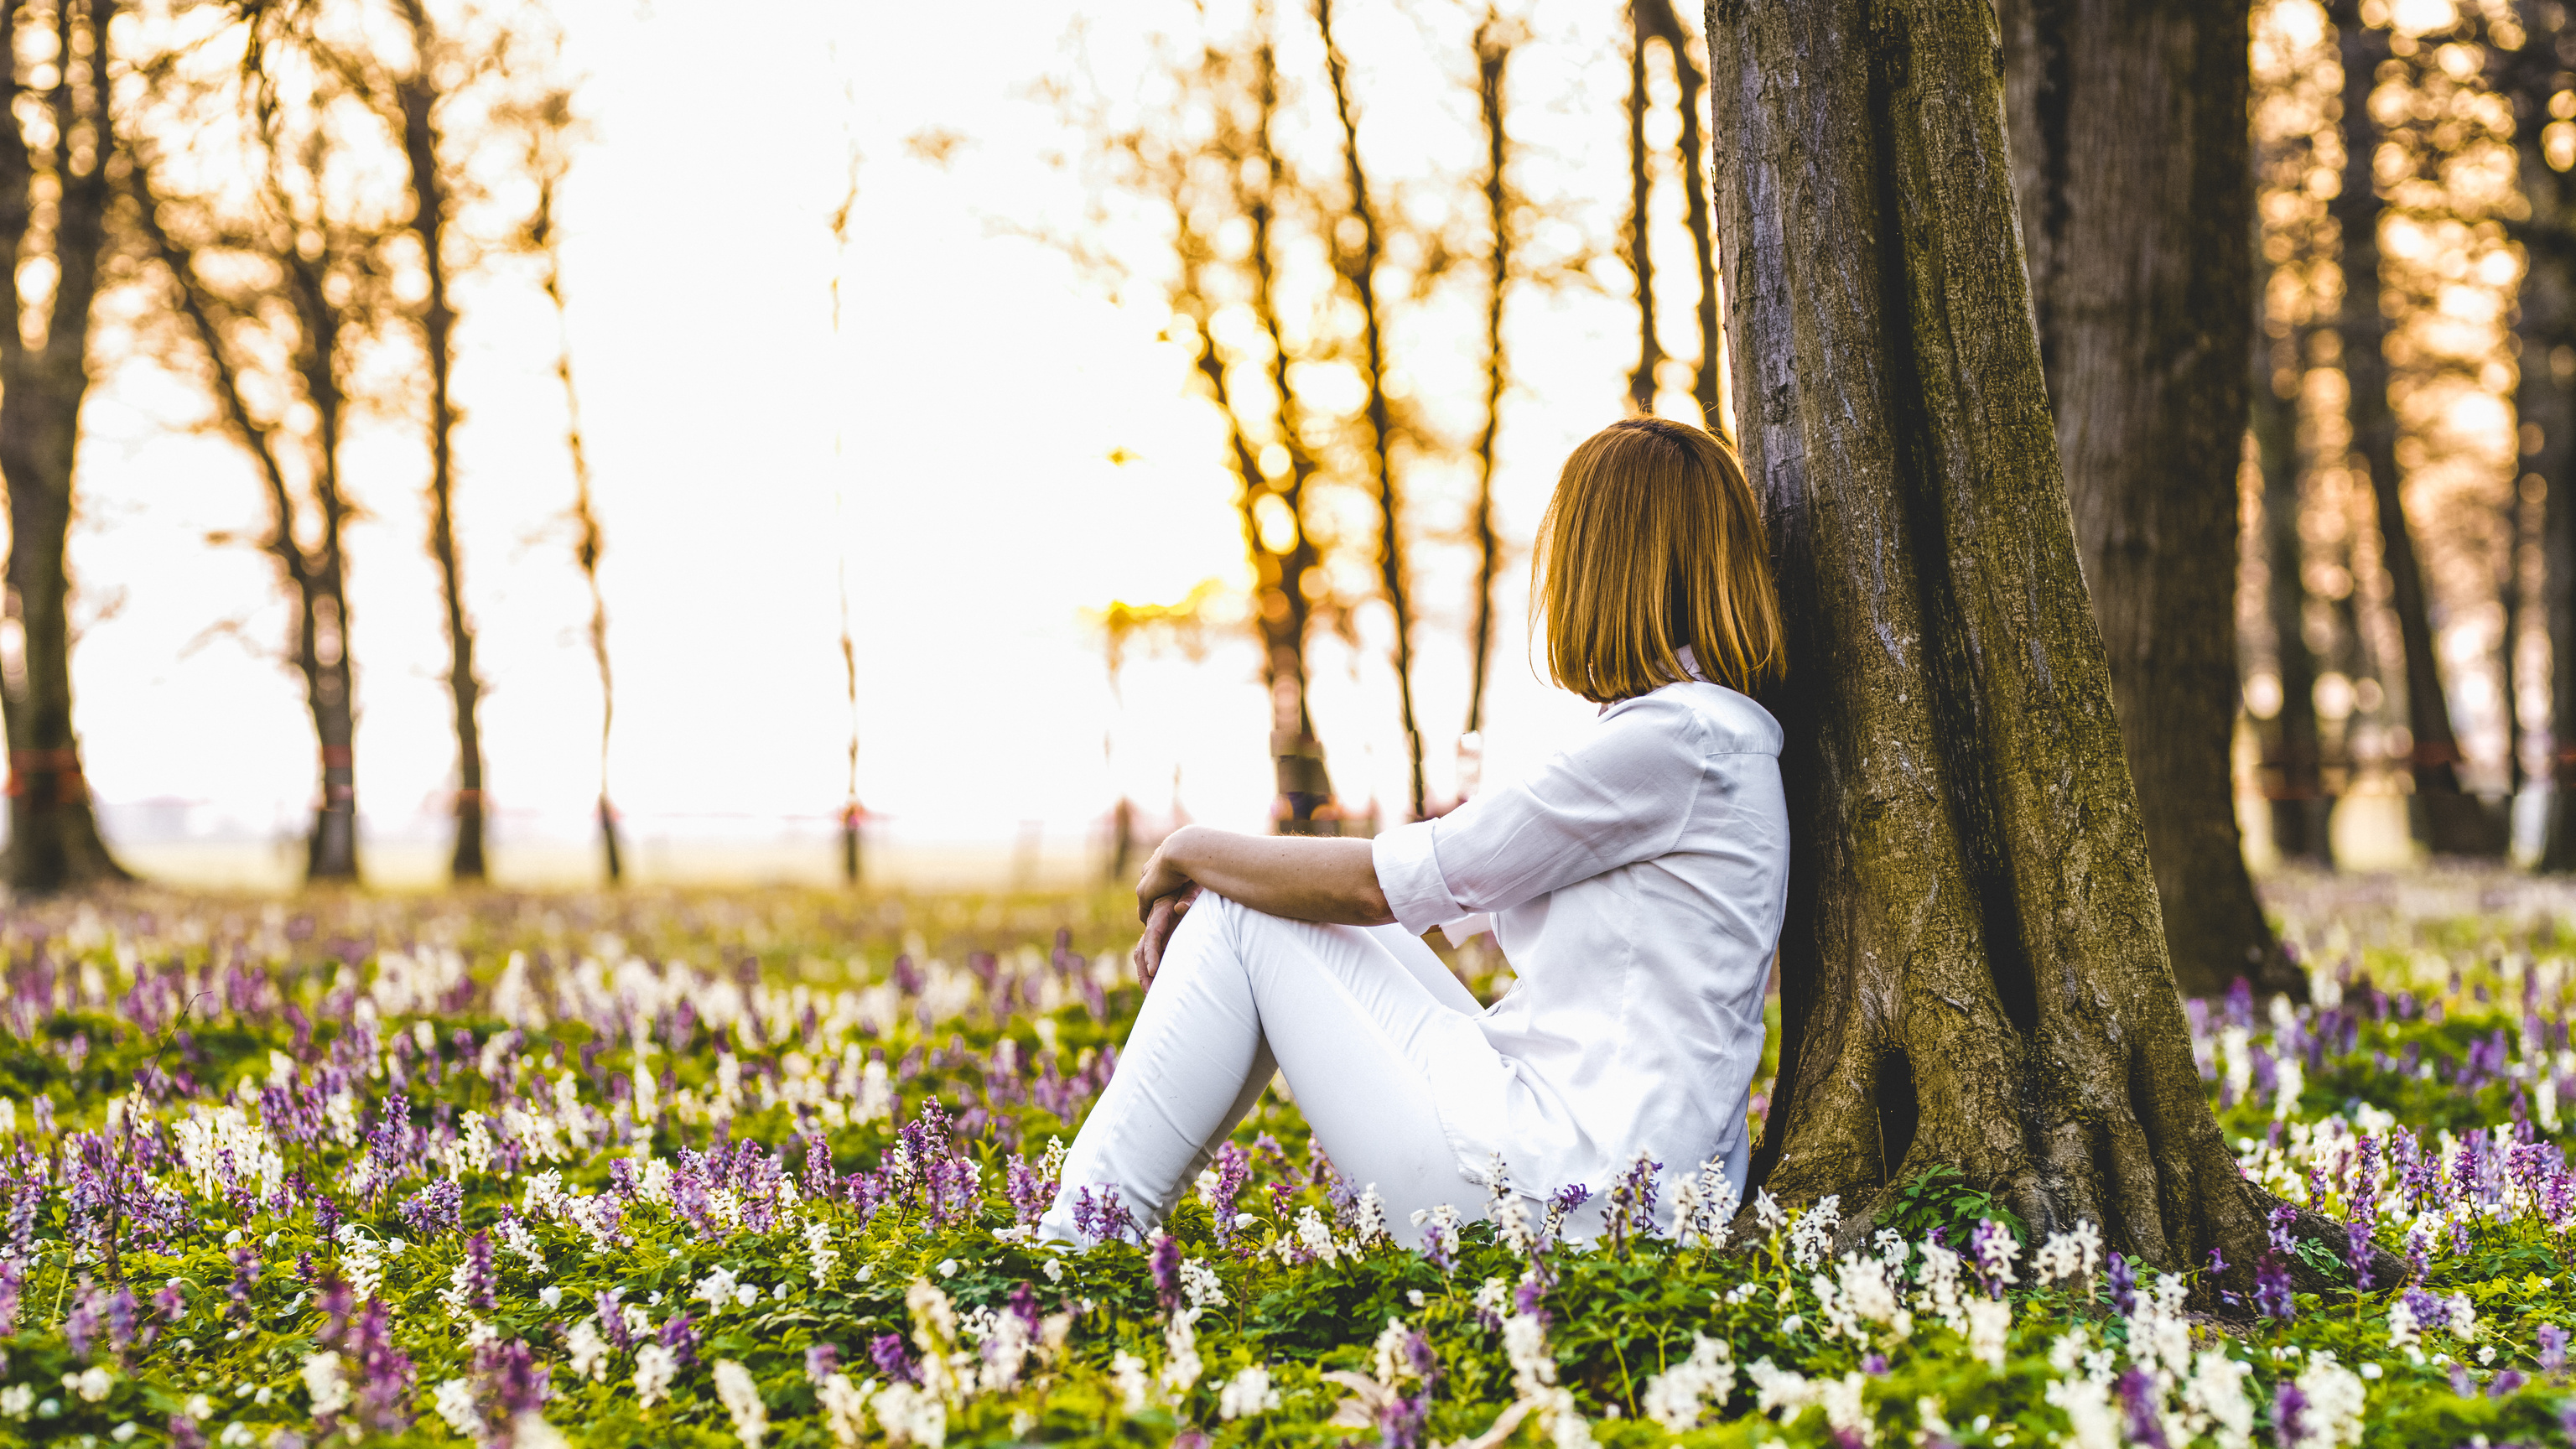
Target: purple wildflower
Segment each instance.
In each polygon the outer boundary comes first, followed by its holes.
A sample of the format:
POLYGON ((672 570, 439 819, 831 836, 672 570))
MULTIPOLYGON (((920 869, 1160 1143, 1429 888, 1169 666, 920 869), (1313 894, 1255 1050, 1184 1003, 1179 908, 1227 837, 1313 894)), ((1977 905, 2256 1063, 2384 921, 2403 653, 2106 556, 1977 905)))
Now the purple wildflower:
POLYGON ((461 1266, 463 1274, 460 1285, 463 1299, 469 1306, 490 1310, 497 1306, 497 1276, 494 1266, 491 1240, 488 1232, 478 1231, 467 1240, 461 1266))
POLYGON ((702 1337, 695 1329, 691 1319, 686 1313, 676 1313, 666 1321, 659 1333, 659 1339, 663 1346, 671 1350, 681 1367, 695 1367, 698 1362, 696 1351, 702 1337))
POLYGON ((2133 1366, 2118 1380, 2117 1389, 2127 1422, 2129 1443, 2157 1449, 2167 1449, 2168 1442, 2163 1429, 2158 1392, 2153 1377, 2142 1369, 2133 1366))
POLYGON ((2296 1445, 2304 1442, 2307 1436, 2305 1416, 2309 1401, 2292 1379, 2284 1375, 2277 1383, 2273 1409, 2276 1442, 2283 1445, 2296 1445))
POLYGON ((877 1336, 870 1344, 870 1357, 876 1368, 890 1380, 909 1385, 917 1385, 920 1381, 915 1361, 899 1334, 890 1333, 877 1336))
POLYGON ((2516 1369, 2507 1368, 2499 1371, 2488 1386, 2487 1396, 2491 1398, 2504 1398, 2528 1383, 2528 1377, 2516 1369))
POLYGON ((2136 1307, 2136 1280, 2134 1270, 2123 1255, 2115 1251, 2109 1255, 2107 1283, 2114 1312, 2124 1317, 2133 1315, 2136 1307))
POLYGON ((808 1346, 805 1357, 805 1371, 810 1382, 820 1385, 838 1370, 838 1350, 832 1343, 818 1342, 808 1346))
POLYGON ((2354 1276, 2356 1289, 2362 1292, 2369 1292, 2376 1286, 2371 1269, 2373 1246, 2370 1223, 2364 1220, 2351 1222, 2347 1229, 2347 1265, 2354 1276))
POLYGON ((65 1319, 64 1330, 66 1340, 75 1358, 86 1360, 90 1355, 91 1346, 100 1328, 99 1293, 85 1283, 75 1297, 65 1319))
POLYGON ((458 1230, 462 1220, 462 1197, 460 1185, 453 1179, 442 1179, 399 1203, 398 1212, 405 1224, 424 1241, 434 1239, 443 1233, 458 1230))
POLYGON ((1158 1232, 1153 1239, 1149 1261, 1151 1273, 1161 1305, 1167 1313, 1177 1310, 1183 1301, 1183 1292, 1179 1274, 1181 1256, 1177 1242, 1167 1234, 1158 1232))
POLYGON ((621 1291, 615 1288, 600 1290, 595 1299, 596 1310, 606 1338, 619 1353, 631 1352, 634 1346, 634 1337, 627 1327, 619 1303, 621 1291))
POLYGON ((255 1250, 246 1246, 233 1249, 228 1256, 235 1270, 228 1289, 228 1314, 247 1322, 251 1316, 251 1291, 260 1276, 263 1261, 255 1250))
POLYGON ((2536 1331, 2538 1365, 2544 1372, 2555 1373, 2562 1371, 2566 1362, 2569 1332, 2558 1324, 2542 1324, 2536 1331))
POLYGON ((1093 1245, 1121 1239, 1137 1232, 1136 1222, 1131 1212, 1122 1204, 1115 1184, 1100 1187, 1097 1197, 1089 1186, 1078 1190, 1074 1204, 1074 1215, 1077 1232, 1093 1245))

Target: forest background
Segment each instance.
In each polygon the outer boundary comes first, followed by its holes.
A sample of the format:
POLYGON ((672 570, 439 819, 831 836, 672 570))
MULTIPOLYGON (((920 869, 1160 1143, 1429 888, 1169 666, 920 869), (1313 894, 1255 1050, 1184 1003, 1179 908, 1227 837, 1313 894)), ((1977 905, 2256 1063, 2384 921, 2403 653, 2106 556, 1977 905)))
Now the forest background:
MULTIPOLYGON (((1092 875, 1181 815, 1249 828, 1322 810, 1327 829, 1403 820, 1541 755, 1588 714, 1526 667, 1522 550, 1566 447, 1623 410, 1727 422, 1715 342, 1699 28, 1662 6, 1368 7, 1341 15, 1331 63, 1312 14, 1181 6, 1010 26, 968 55, 904 13, 785 7, 793 39, 745 35, 718 6, 608 4, 454 10, 303 4, 138 7, 115 16, 108 69, 121 147, 182 164, 178 245, 240 250, 238 185, 299 123, 294 100, 261 114, 244 79, 293 68, 245 38, 333 34, 415 86, 443 169, 454 405, 442 416, 424 342, 430 311, 397 104, 381 130, 318 127, 347 186, 310 196, 362 298, 334 355, 351 394, 331 458, 345 496, 348 717, 340 746, 299 689, 271 495, 151 229, 122 149, 113 155, 68 557, 80 781, 120 859, 173 882, 280 884, 311 870, 334 791, 353 789, 367 879, 427 881, 454 871, 461 803, 489 817, 489 870, 503 880, 593 879, 604 777, 637 875, 831 878, 853 805, 875 880, 1092 875), (443 435, 479 739, 460 751, 452 625, 431 529, 443 435), (1262 37, 1278 82, 1268 194, 1208 182, 1257 99, 1262 37), (1254 298, 1247 229, 1274 205, 1277 299, 1254 298), (1305 715, 1277 738, 1282 640, 1295 642, 1305 715), (620 708, 602 751, 605 664, 620 708)), ((2253 853, 2384 867, 2423 853, 2545 855, 2555 769, 2551 605, 2575 561, 2547 501, 2575 353, 2558 337, 2556 169, 2576 157, 2549 7, 2281 3, 2255 6, 2252 49, 2262 311, 2240 497, 2238 797, 2253 853), (2360 260, 2377 276, 2384 379, 2353 390, 2360 260), (2446 823, 2422 795, 2445 772, 2478 807, 2446 823)), ((251 269, 214 322, 242 353, 307 549, 315 546, 314 373, 292 374, 286 286, 251 269)), ((45 336, 44 135, 31 130, 39 216, 21 265, 22 335, 45 336)), ((54 11, 17 11, 20 83, 41 95, 54 11)), ((12 741, 30 787, 55 746, 12 741)))

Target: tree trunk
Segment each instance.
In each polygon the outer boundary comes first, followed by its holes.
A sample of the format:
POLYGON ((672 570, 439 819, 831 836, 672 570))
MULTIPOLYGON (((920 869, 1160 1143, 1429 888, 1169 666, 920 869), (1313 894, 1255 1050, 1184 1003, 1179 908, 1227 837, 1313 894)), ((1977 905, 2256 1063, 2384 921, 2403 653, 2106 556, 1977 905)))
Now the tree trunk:
MULTIPOLYGON (((1494 631, 1494 589, 1502 549, 1494 518, 1494 491, 1501 407, 1509 381, 1502 324, 1512 275, 1513 228, 1505 86, 1513 43, 1497 8, 1491 5, 1476 35, 1481 119, 1484 127, 1487 165, 1482 187, 1490 236, 1485 321, 1485 386, 1483 423, 1476 442, 1477 489, 1469 520, 1469 533, 1476 551, 1476 590, 1471 623, 1471 681, 1463 737, 1480 737, 1494 631)), ((1468 793, 1468 783, 1461 781, 1460 795, 1468 793)))
POLYGON ((1376 273, 1383 257, 1383 230, 1360 154, 1348 66, 1333 33, 1332 0, 1315 0, 1315 13, 1324 49, 1347 187, 1347 216, 1357 224, 1358 245, 1343 245, 1334 227, 1333 255, 1358 305, 1361 323, 1361 360, 1367 433, 1365 450, 1380 515, 1377 559, 1382 589, 1393 619, 1395 682, 1410 771, 1410 819, 1424 819, 1428 806, 1423 741, 1416 714, 1412 682, 1412 615, 1402 522, 1401 494, 1392 460, 1394 423, 1386 390, 1386 345, 1376 273))
POLYGON ((2403 503, 2403 480, 2396 461, 2397 423, 2388 401, 2389 372, 2384 350, 2388 328, 2380 278, 2379 228, 2384 206, 2374 176, 2379 129, 2368 108, 2379 65, 2390 53, 2387 32, 2362 22, 2358 0, 2338 0, 2329 11, 2339 30, 2343 77, 2342 112, 2347 156, 2341 190, 2329 205, 2340 235, 2344 299, 2340 328, 2354 458, 2368 478, 2402 646, 2413 793, 2410 809, 2421 837, 2436 855, 2491 856, 2502 852, 2505 835, 2479 800, 2462 793, 2456 766, 2461 758, 2444 694, 2424 583, 2403 503))
POLYGON ((1788 918, 1781 946, 1783 1025, 1779 1083, 1755 1169, 1787 1201, 1842 1195, 1848 1238, 1865 1238, 1888 1191, 1940 1163, 1995 1191, 2039 1233, 2095 1220, 2112 1248, 2166 1267, 2190 1267, 2223 1246, 2227 1288, 2248 1288, 2272 1202, 2244 1179, 2207 1106, 2164 947, 2154 876, 2112 705, 2110 667, 2080 566, 2015 222, 1994 11, 1981 0, 1819 0, 1794 6, 1714 0, 1708 12, 1716 131, 1730 146, 1720 210, 1729 258, 1730 355, 1748 469, 1766 503, 1795 672, 1777 695, 1793 833, 1788 918))
POLYGON ((2550 647, 2550 749, 2545 823, 2535 869, 2550 874, 2576 873, 2576 351, 2576 224, 2576 202, 2564 175, 2549 164, 2541 139, 2561 72, 2558 53, 2567 20, 2563 11, 2525 5, 2520 16, 2529 31, 2519 50, 2490 49, 2491 84, 2514 107, 2518 187, 2528 210, 2524 222, 2525 272, 2517 292, 2518 383, 2515 396, 2521 442, 2521 474, 2515 498, 2536 485, 2542 494, 2540 607, 2550 647))
POLYGON ((1648 33, 1644 7, 1651 0, 1631 0, 1629 19, 1629 86, 1626 102, 1631 195, 1623 236, 1634 281, 1640 341, 1638 359, 1630 377, 1630 406, 1635 415, 1651 416, 1655 409, 1658 369, 1664 355, 1658 337, 1650 231, 1652 176, 1645 124, 1650 107, 1646 61, 1648 33))
MULTIPOLYGON (((2303 363, 2278 371, 2273 365, 2271 338, 2257 336, 2250 384, 2252 432, 2263 482, 2264 538, 2268 577, 2266 610, 2274 631, 2281 706, 2260 732, 2263 748, 2261 779, 2268 806, 2275 849, 2281 860, 2331 870, 2329 827, 2332 803, 2324 786, 2322 745, 2315 704, 2316 662, 2305 633, 2304 550, 2300 531, 2301 473, 2295 401, 2280 392, 2275 375, 2296 379, 2304 370, 2303 363)), ((2303 338, 2294 333, 2285 344, 2294 358, 2300 358, 2303 338)))
POLYGON ((453 436, 458 416, 451 394, 455 313, 451 302, 444 246, 449 191, 440 158, 440 139, 433 114, 437 98, 430 60, 441 48, 441 39, 421 0, 400 0, 414 45, 414 65, 394 86, 414 207, 410 225, 422 249, 426 286, 421 322, 430 387, 428 437, 431 458, 429 548, 440 574, 445 627, 451 650, 449 679, 459 756, 455 838, 450 870, 454 882, 480 881, 486 878, 484 762, 477 709, 481 687, 473 665, 474 631, 465 607, 453 511, 454 481, 453 436))
POLYGON ((2175 980, 2186 995, 2220 995, 2239 977, 2304 997, 2305 979, 2281 953, 2253 891, 2234 809, 2231 744, 2241 686, 2235 656, 2234 589, 2252 285, 2247 16, 2241 0, 2152 5, 2144 0, 2007 0, 2000 6, 2015 188, 2041 349, 2079 546, 2106 649, 2127 759, 2139 798, 2175 980))
POLYGON ((1699 287, 1697 315, 1702 350, 1691 390, 1706 429, 1719 437, 1728 437, 1721 401, 1724 343, 1720 310, 1720 290, 1711 204, 1711 172, 1700 129, 1706 80, 1701 64, 1690 54, 1689 36, 1670 0, 1636 0, 1649 30, 1668 45, 1678 85, 1681 127, 1676 146, 1687 197, 1686 221, 1693 240, 1699 287))
MULTIPOLYGON (((20 336, 21 299, 15 280, 35 215, 39 178, 14 108, 0 122, 0 317, 0 466, 12 533, 6 579, 5 617, 17 626, 15 657, 0 645, 0 703, 9 749, 10 838, 4 860, 10 888, 35 893, 128 878, 99 835, 72 724, 70 589, 66 553, 82 407, 89 381, 87 342, 112 190, 105 170, 114 146, 108 102, 109 34, 113 0, 63 1, 56 10, 57 83, 41 97, 53 130, 45 182, 55 194, 50 240, 56 279, 42 343, 29 347, 20 336), (73 81, 76 30, 87 31, 86 105, 76 96, 73 81), (74 137, 86 135, 88 170, 76 171, 74 137)), ((13 108, 21 93, 13 62, 0 65, 0 101, 13 108)), ((21 6, 0 3, 0 36, 16 37, 21 6)))

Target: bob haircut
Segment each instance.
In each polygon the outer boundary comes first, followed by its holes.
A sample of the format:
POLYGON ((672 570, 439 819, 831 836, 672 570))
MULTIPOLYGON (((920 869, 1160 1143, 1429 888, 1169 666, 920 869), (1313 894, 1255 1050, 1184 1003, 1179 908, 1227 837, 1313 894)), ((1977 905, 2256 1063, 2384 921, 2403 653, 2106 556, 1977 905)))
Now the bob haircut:
POLYGON ((1539 529, 1532 592, 1544 618, 1549 676, 1561 686, 1599 704, 1630 698, 1690 677, 1678 654, 1687 645, 1706 679, 1748 694, 1780 678, 1785 665, 1782 620, 1769 564, 1765 529, 1752 490, 1731 446, 1698 427, 1644 416, 1616 422, 1579 445, 1569 457, 1539 529))

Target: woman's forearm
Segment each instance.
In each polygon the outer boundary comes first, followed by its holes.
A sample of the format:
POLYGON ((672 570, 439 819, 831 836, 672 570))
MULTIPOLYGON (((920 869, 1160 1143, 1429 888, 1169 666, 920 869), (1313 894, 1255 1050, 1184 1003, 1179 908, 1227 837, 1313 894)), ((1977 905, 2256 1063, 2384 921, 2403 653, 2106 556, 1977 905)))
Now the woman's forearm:
POLYGON ((1371 847, 1366 840, 1246 835, 1189 825, 1165 841, 1160 854, 1171 868, 1206 889, 1260 911, 1287 919, 1378 926, 1393 921, 1375 872, 1371 847))

